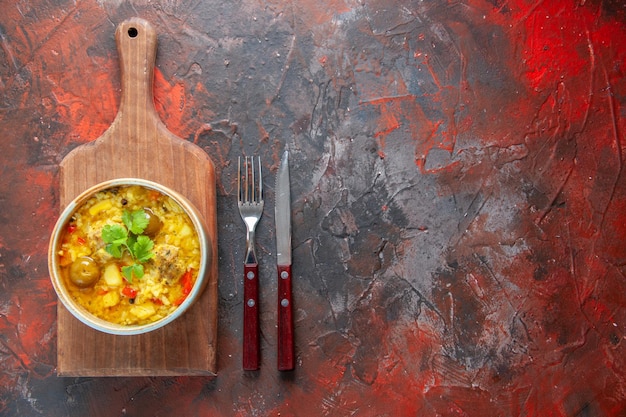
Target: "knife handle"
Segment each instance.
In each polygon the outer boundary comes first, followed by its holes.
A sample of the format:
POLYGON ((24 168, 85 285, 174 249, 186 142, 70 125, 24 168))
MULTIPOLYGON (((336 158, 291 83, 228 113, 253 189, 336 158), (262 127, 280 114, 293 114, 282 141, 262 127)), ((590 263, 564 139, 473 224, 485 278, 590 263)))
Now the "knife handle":
POLYGON ((244 313, 243 336, 243 370, 259 370, 259 358, 260 354, 259 343, 258 285, 258 263, 253 263, 249 264, 244 264, 244 313))
POLYGON ((283 371, 293 370, 295 366, 294 361, 294 344, 292 310, 292 302, 291 265, 278 265, 278 305, 277 309, 278 313, 278 350, 277 354, 278 364, 278 370, 283 371))

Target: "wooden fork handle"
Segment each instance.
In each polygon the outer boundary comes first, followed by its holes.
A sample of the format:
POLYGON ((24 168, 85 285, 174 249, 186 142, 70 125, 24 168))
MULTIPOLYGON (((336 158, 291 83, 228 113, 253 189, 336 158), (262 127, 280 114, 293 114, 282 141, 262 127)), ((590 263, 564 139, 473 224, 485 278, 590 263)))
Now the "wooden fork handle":
POLYGON ((259 333, 258 280, 258 263, 244 264, 244 312, 243 335, 243 370, 258 370, 260 359, 259 333))

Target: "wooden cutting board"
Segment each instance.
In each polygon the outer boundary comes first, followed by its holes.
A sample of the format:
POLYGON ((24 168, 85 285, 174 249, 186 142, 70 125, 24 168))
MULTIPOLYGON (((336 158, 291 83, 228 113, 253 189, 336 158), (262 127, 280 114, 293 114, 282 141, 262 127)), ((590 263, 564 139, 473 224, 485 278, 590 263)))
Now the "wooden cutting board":
POLYGON ((207 271, 208 284, 201 298, 179 319, 158 330, 146 334, 133 336, 116 336, 93 330, 76 319, 58 302, 58 356, 57 373, 62 376, 140 376, 173 375, 216 375, 217 319, 217 239, 215 170, 211 159, 203 150, 192 143, 177 137, 167 130, 156 112, 153 99, 153 78, 157 44, 156 30, 145 20, 134 18, 119 24, 115 35, 121 64, 122 96, 119 111, 111 126, 100 138, 76 148, 64 158, 60 165, 60 200, 61 210, 75 197, 88 188, 103 181, 116 178, 135 177, 158 182, 184 195, 198 208, 207 223, 213 254, 211 263, 207 271))

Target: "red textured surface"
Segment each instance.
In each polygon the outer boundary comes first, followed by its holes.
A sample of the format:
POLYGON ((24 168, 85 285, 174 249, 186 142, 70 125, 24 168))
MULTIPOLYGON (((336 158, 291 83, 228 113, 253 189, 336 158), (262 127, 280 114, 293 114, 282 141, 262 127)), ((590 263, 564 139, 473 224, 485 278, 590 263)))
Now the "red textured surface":
POLYGON ((34 1, 3 4, 0 19, 0 141, 3 159, 0 192, 0 415, 10 416, 216 415, 501 416, 626 416, 626 180, 624 171, 626 80, 626 8, 621 1, 479 1, 338 0, 162 2, 34 1), (112 121, 119 105, 119 70, 113 35, 117 23, 136 15, 150 20, 159 32, 155 94, 158 112, 172 133, 203 146, 218 166, 220 282, 219 374, 218 378, 57 378, 56 373, 56 300, 46 268, 47 242, 58 211, 58 162, 74 147, 99 137, 112 121), (236 210, 236 158, 242 154, 260 154, 266 175, 266 210, 257 230, 260 276, 261 369, 257 372, 241 371, 244 227, 236 210), (293 275, 296 370, 290 374, 276 372, 276 282, 272 176, 284 147, 291 149, 294 258, 293 275))

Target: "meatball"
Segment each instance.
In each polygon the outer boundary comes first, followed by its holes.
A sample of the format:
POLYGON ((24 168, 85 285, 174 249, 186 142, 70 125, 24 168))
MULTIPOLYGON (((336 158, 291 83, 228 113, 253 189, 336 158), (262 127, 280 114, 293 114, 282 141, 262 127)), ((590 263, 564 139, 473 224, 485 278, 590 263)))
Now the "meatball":
POLYGON ((178 258, 179 248, 175 246, 167 244, 159 244, 154 247, 154 257, 152 260, 160 274, 161 278, 169 284, 176 283, 185 271, 185 267, 178 258))

